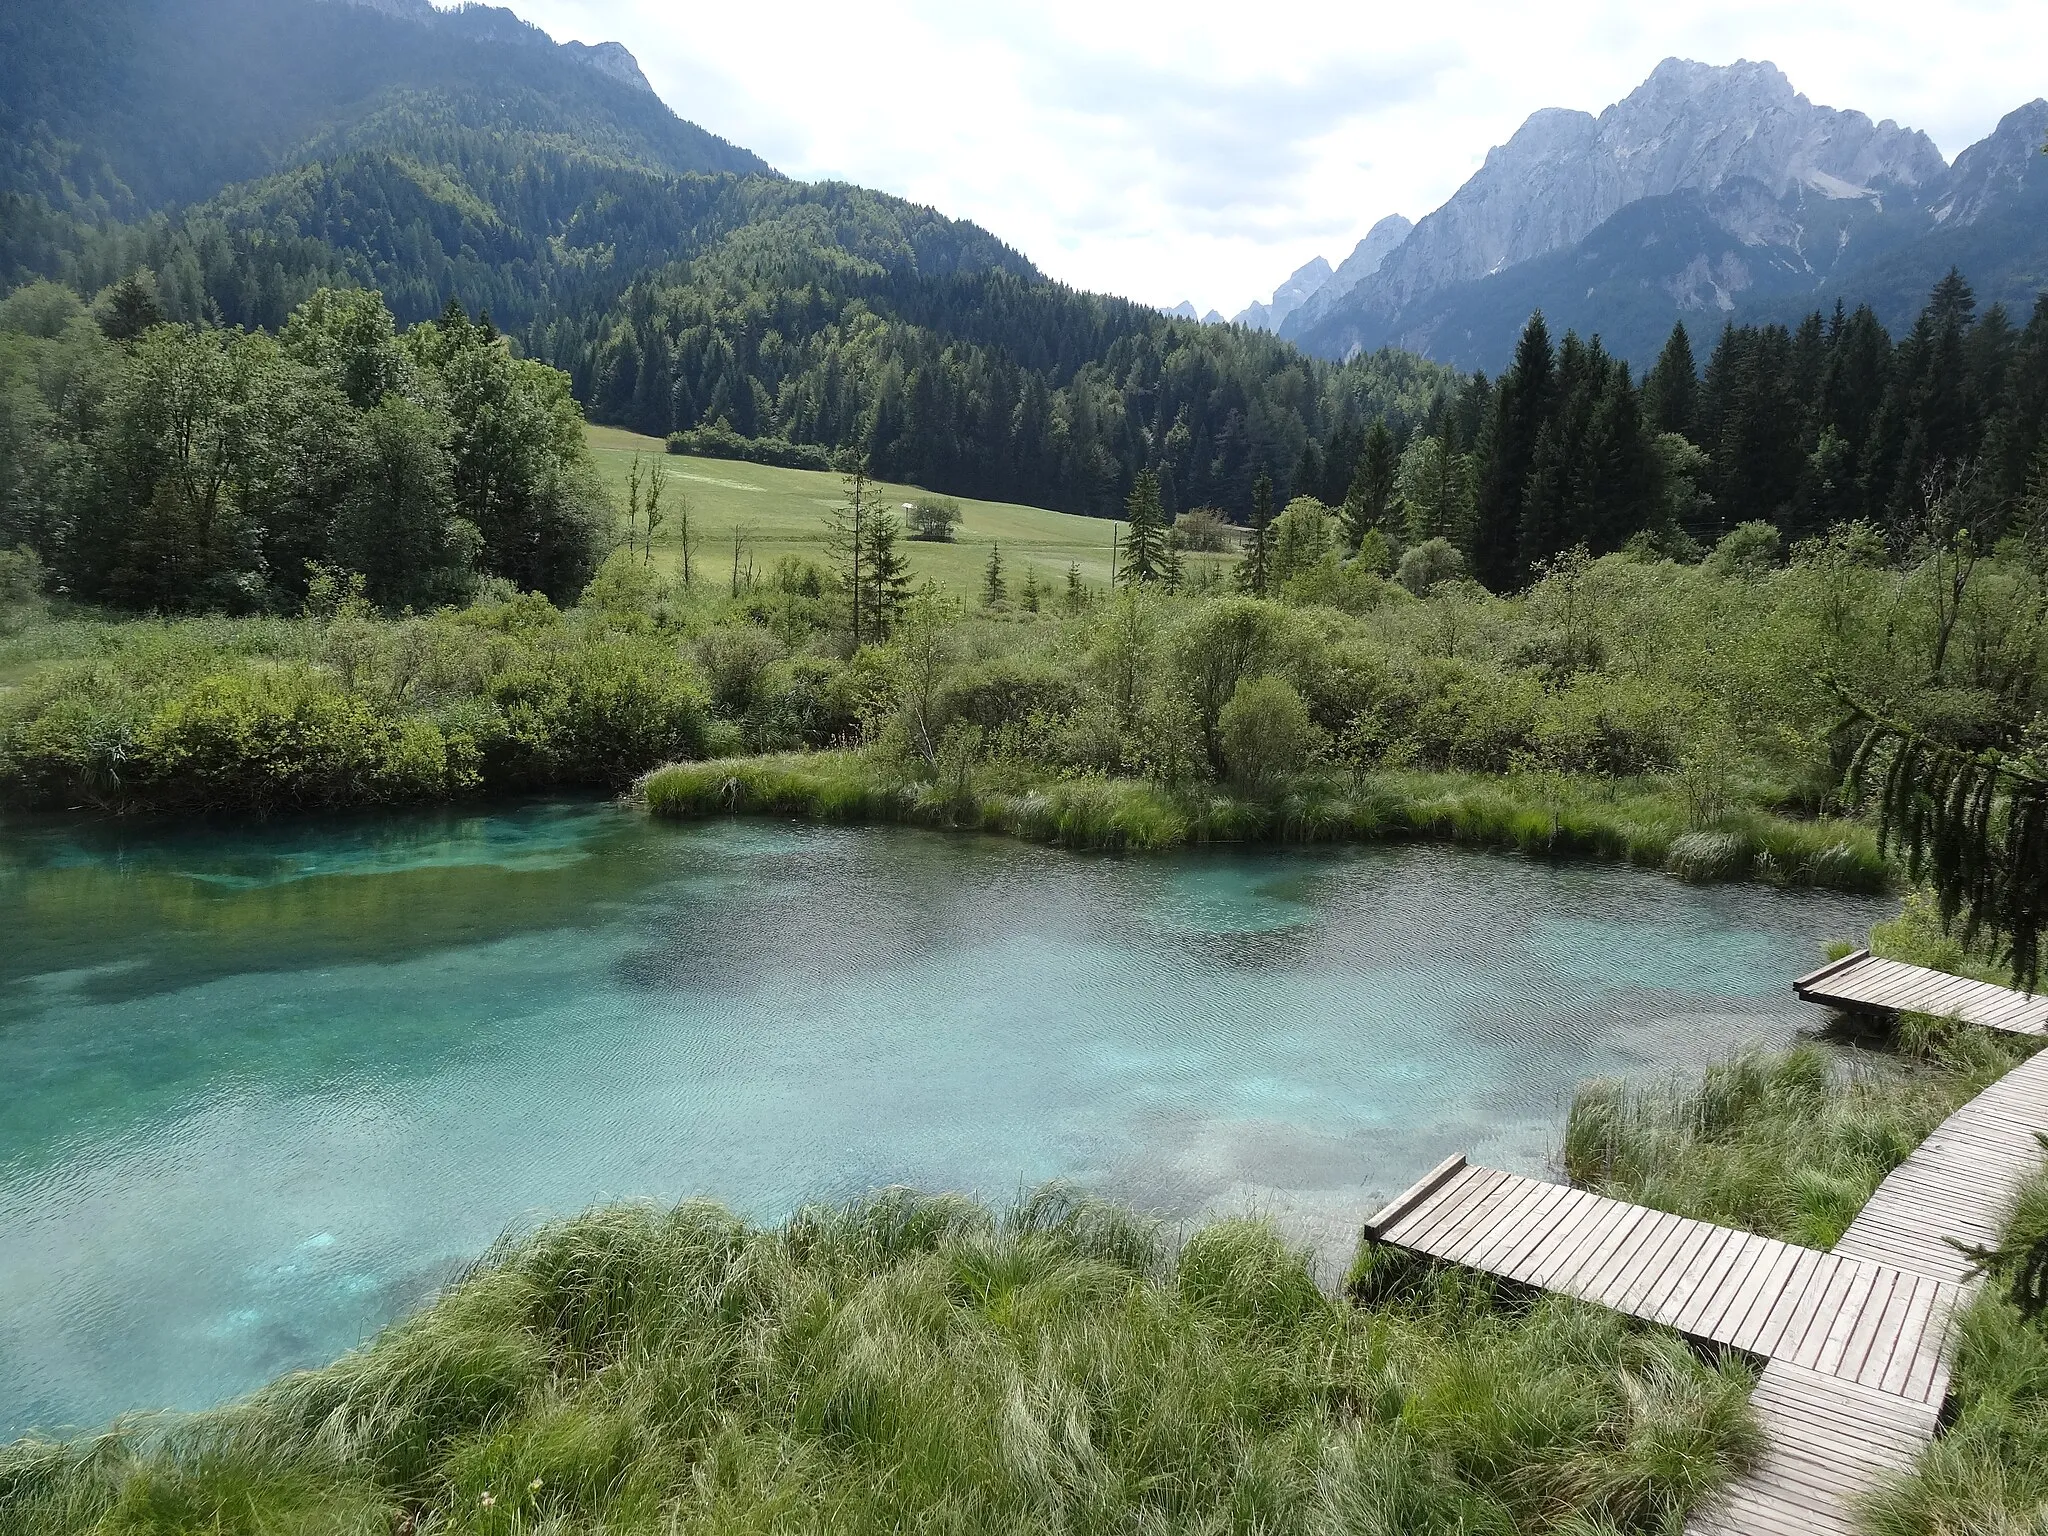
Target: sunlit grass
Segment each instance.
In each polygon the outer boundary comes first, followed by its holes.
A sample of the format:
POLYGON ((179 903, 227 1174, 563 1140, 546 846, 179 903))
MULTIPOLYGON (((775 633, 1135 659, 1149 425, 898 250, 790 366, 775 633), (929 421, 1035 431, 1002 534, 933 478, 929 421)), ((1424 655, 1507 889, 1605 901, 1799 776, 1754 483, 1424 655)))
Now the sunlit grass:
MULTIPOLYGON (((664 440, 593 425, 586 433, 598 468, 619 504, 624 507, 628 474, 636 456, 644 467, 658 457, 669 477, 668 518, 655 537, 658 565, 671 580, 680 572, 679 524, 672 501, 678 493, 687 499, 694 543, 693 566, 697 579, 720 591, 731 588, 735 532, 741 535, 740 563, 743 574, 750 556, 756 576, 765 580, 781 555, 826 562, 826 516, 843 498, 837 474, 666 454, 664 440)), ((980 593, 991 547, 1000 544, 1009 591, 1016 596, 1033 570, 1050 599, 1064 591, 1070 566, 1079 565, 1082 580, 1096 590, 1109 586, 1112 522, 1017 504, 957 499, 963 516, 953 543, 902 542, 915 580, 931 579, 946 591, 969 598, 980 593)), ((886 505, 894 506, 925 494, 919 487, 884 483, 875 487, 886 505)), ((1224 556, 1190 558, 1191 567, 1226 564, 1224 556)))
POLYGON ((285 1378, 237 1407, 64 1446, 26 1443, 0 1453, 0 1529, 9 1536, 123 1533, 668 1531, 939 1532, 1570 1532, 1668 1530, 1754 1449, 1743 1367, 1705 1364, 1677 1338, 1562 1299, 1499 1306, 1484 1286, 1441 1276, 1400 1302, 1360 1308, 1319 1290, 1306 1259, 1259 1223, 1223 1222, 1200 1229, 1175 1253, 1148 1222, 1053 1189, 999 1217, 966 1199, 893 1193, 759 1230, 708 1204, 602 1210, 503 1247, 441 1301, 330 1367, 285 1378))

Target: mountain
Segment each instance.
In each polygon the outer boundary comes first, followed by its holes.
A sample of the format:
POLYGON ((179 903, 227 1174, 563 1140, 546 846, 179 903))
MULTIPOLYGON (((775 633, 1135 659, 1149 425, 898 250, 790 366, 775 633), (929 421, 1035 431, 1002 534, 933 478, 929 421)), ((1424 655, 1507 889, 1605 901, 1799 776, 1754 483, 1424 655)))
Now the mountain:
POLYGON ((1667 59, 1636 92, 1599 115, 1559 110, 1538 111, 1460 190, 1349 291, 1300 311, 1282 334, 1327 357, 1396 344, 1463 367, 1501 367, 1530 311, 1541 308, 1554 327, 1600 333, 1615 353, 1646 363, 1676 319, 1691 317, 1717 328, 1726 318, 1776 317, 1842 298, 1873 301, 1890 323, 1907 319, 1949 262, 1963 258, 1988 297, 2029 304, 2048 245, 2048 225, 2033 216, 2037 108, 2022 108, 1951 168, 1923 133, 1808 102, 1772 64, 1744 62, 1722 68, 1667 59))
POLYGON ((1367 278, 1377 272, 1384 262, 1407 238, 1414 226, 1406 217, 1396 214, 1383 218, 1374 225, 1324 283, 1305 299, 1276 329, 1291 337, 1315 322, 1367 278))
POLYGON ((416 124, 494 135, 497 146, 566 146, 585 159, 667 173, 773 174, 763 160, 676 116, 652 93, 629 52, 616 43, 560 45, 507 10, 473 4, 445 11, 411 0, 61 0, 0 8, 0 191, 36 196, 59 210, 123 218, 207 199, 226 187, 350 150, 375 148, 416 124))
POLYGON ((1233 323, 1244 324, 1260 330, 1277 331, 1283 322, 1321 289, 1334 273, 1324 257, 1318 256, 1299 268, 1274 293, 1269 304, 1256 301, 1233 319, 1233 323))
POLYGON ((708 439, 865 448, 877 473, 941 490, 1106 514, 1120 508, 1139 471, 1159 472, 1170 510, 1205 504, 1247 514, 1260 476, 1341 499, 1367 420, 1417 421, 1454 381, 1447 369, 1396 354, 1331 364, 1272 337, 1057 285, 984 228, 873 190, 779 177, 757 157, 680 118, 650 90, 625 48, 558 44, 508 11, 480 6, 440 12, 408 0, 47 0, 0 11, 0 288, 46 276, 91 297, 120 284, 128 309, 196 325, 274 329, 320 287, 376 288, 402 325, 437 317, 451 301, 488 318, 516 349, 559 367, 590 418, 658 434, 706 429, 708 439))

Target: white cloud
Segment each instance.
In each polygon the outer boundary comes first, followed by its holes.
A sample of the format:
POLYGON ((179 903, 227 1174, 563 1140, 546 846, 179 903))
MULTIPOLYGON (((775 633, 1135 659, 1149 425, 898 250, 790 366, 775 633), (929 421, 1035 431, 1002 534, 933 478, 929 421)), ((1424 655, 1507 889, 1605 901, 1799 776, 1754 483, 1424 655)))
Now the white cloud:
POLYGON ((752 149, 792 176, 842 178, 896 193, 986 225, 1061 280, 1164 304, 1184 298, 1231 314, 1317 253, 1337 262, 1375 220, 1395 211, 1417 218, 1439 204, 1530 111, 1549 105, 1597 110, 1631 90, 1664 57, 1771 59, 1813 100, 1924 128, 1950 157, 2047 85, 2048 7, 2037 0, 1949 0, 1938 7, 1885 0, 1720 0, 1711 5, 1648 7, 1631 0, 1571 0, 1539 7, 1522 0, 1272 0, 1255 7, 1204 0, 1051 0, 1034 7, 881 0, 860 7, 800 0, 753 6, 658 0, 511 0, 514 8, 561 38, 623 41, 679 114, 752 149))

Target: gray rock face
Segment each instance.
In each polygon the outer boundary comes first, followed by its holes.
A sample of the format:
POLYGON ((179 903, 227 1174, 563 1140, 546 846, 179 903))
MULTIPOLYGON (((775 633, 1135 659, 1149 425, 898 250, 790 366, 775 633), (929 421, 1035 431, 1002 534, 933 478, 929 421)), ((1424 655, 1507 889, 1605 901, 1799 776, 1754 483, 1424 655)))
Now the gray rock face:
POLYGON ((2048 138, 2048 99, 2037 99, 2006 115, 1991 135, 1960 153, 1951 171, 1948 186, 1929 209, 1936 224, 1959 226, 1975 223, 1990 210, 2019 193, 2033 175, 2038 175, 2042 146, 2048 138))
POLYGON ((1331 310, 1338 302, 1379 269, 1387 258, 1408 238, 1415 225, 1405 217, 1396 213, 1378 221, 1323 284, 1286 318, 1284 326, 1275 325, 1283 336, 1292 338, 1331 310))
POLYGON ((571 41, 560 45, 564 53, 576 58, 605 75, 653 95, 653 88, 644 75, 634 55, 621 43, 610 41, 592 45, 571 41))
POLYGON ((1234 322, 1273 332, 1305 302, 1314 296, 1331 278, 1333 269, 1323 257, 1317 256, 1294 272, 1274 293, 1270 304, 1256 301, 1234 318, 1234 322))
POLYGON ((1856 113, 1813 105, 1772 64, 1746 61, 1722 68, 1669 58, 1636 91, 1598 116, 1558 108, 1537 112, 1506 144, 1491 150, 1484 165, 1445 205, 1427 217, 1354 293, 1361 307, 1389 313, 1449 284, 1470 281, 1576 243, 1623 207, 1642 198, 1689 190, 1712 192, 1736 177, 1755 181, 1777 198, 1802 188, 1828 199, 1877 199, 1939 182, 1948 168, 1926 135, 1856 113))
POLYGON ((559 47, 562 53, 606 76, 651 95, 655 94, 634 56, 624 45, 613 40, 593 45, 573 41, 555 45, 549 35, 505 9, 475 4, 444 12, 427 0, 333 0, 401 19, 430 25, 443 24, 457 26, 470 36, 495 41, 559 47))

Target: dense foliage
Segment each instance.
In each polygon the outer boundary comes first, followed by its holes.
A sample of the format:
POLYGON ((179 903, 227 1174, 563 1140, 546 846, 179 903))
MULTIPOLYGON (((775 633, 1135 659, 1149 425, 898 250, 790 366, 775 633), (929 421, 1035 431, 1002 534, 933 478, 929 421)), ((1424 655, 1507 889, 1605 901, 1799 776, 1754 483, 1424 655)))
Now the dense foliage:
POLYGON ((121 810, 147 809, 255 813, 409 802, 566 787, 617 788, 656 763, 705 751, 712 723, 697 668, 639 624, 611 622, 601 610, 561 615, 541 596, 490 595, 462 612, 386 622, 330 583, 306 618, 55 625, 24 637, 84 655, 40 672, 0 708, 0 805, 121 810))
POLYGON ((139 610, 293 610, 304 597, 315 566, 335 565, 360 574, 378 607, 425 609, 466 598, 481 575, 571 601, 611 544, 613 512, 589 462, 581 415, 560 372, 512 355, 488 323, 472 323, 458 307, 400 336, 376 293, 322 289, 295 310, 277 335, 158 324, 150 291, 132 282, 112 291, 92 315, 63 287, 45 282, 19 290, 0 305, 0 547, 31 549, 71 597, 139 610))
POLYGON ((1511 367, 1494 383, 1480 377, 1441 403, 1404 450, 1396 476, 1360 470, 1350 492, 1356 537, 1376 525, 1399 543, 1444 535, 1463 552, 1473 575, 1495 591, 1512 590, 1575 544, 1599 554, 1638 542, 1677 553, 1703 550, 1742 524, 1766 525, 1785 546, 1850 523, 1868 524, 1896 551, 1967 528, 1982 548, 2030 525, 2023 503, 2048 483, 2048 297, 2021 330, 1996 306, 1979 316, 1967 283, 1954 274, 1940 284, 1909 334, 1895 343, 1868 309, 1811 316, 1798 327, 1727 327, 1701 374, 1683 325, 1640 385, 1598 342, 1569 335, 1556 347, 1540 315, 1529 321, 1511 367))
POLYGON ((0 1531, 15 1536, 117 1531, 249 1536, 275 1531, 943 1532, 1240 1530, 1377 1533, 1667 1531, 1754 1449, 1742 1366, 1704 1364, 1679 1340, 1563 1300, 1495 1311, 1483 1289, 1443 1281, 1402 1302, 1361 1309, 1325 1295, 1306 1261, 1263 1226, 1232 1221, 1202 1228, 1170 1255, 1151 1226, 1050 1189, 999 1219, 964 1199, 891 1193, 849 1207, 804 1209, 780 1230, 753 1229, 714 1205, 600 1211, 504 1246, 433 1307, 328 1368, 285 1378, 242 1404, 151 1431, 144 1425, 66 1447, 25 1442, 0 1452, 0 1531))

